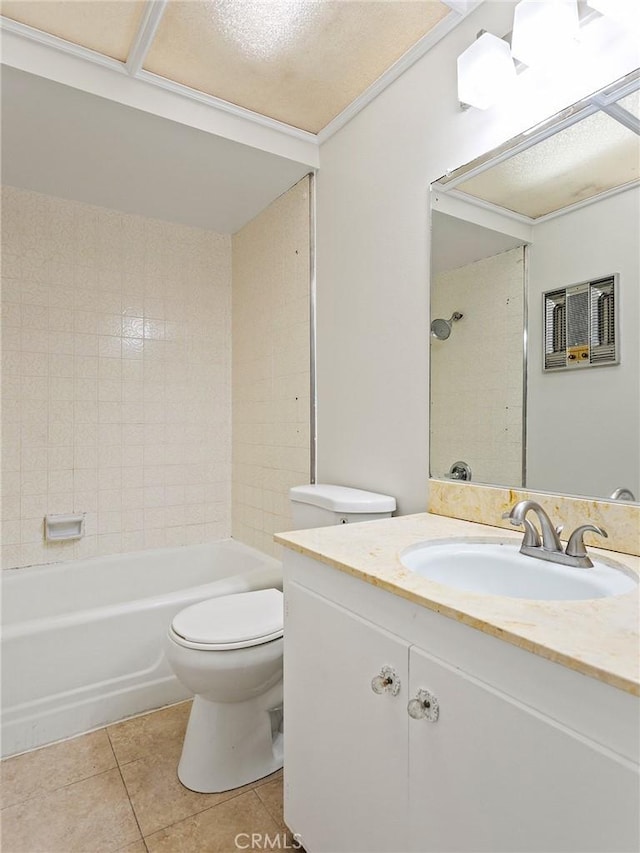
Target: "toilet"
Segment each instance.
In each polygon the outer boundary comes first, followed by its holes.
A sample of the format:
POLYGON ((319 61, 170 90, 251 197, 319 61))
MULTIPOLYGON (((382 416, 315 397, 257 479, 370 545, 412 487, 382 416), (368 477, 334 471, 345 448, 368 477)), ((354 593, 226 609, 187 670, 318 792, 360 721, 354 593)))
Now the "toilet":
MULTIPOLYGON (((283 595, 280 590, 269 588, 210 599, 185 608, 175 616, 169 628, 165 649, 168 661, 179 681, 195 695, 178 768, 178 777, 185 787, 201 793, 221 792, 253 782, 281 768, 283 763, 283 671, 283 595)), ((390 517, 396 506, 394 498, 357 489, 325 484, 294 487, 290 490, 294 527, 298 529, 366 521, 390 517)))

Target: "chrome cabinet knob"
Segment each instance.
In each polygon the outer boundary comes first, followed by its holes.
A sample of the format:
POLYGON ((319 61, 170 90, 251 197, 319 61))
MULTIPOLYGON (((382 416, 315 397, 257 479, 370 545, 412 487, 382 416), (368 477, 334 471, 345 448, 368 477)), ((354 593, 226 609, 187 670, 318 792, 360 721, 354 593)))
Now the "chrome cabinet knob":
POLYGON ((419 689, 415 698, 408 703, 407 710, 410 716, 415 720, 425 719, 431 722, 437 722, 439 715, 439 704, 437 698, 427 690, 419 689))
POLYGON ((378 694, 389 693, 394 697, 400 692, 400 681, 396 673, 391 667, 383 666, 379 674, 372 679, 371 683, 371 687, 374 693, 378 694))

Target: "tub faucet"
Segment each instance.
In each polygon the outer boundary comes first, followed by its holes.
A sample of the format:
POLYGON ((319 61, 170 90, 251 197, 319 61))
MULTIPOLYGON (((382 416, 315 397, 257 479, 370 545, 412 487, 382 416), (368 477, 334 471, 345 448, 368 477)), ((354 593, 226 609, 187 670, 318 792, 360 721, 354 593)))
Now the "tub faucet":
POLYGON ((627 501, 631 501, 635 502, 636 499, 632 491, 626 487, 622 487, 617 489, 609 496, 611 500, 627 501))
POLYGON ((554 528, 553 524, 545 511, 537 502, 529 500, 523 500, 514 505, 509 512, 503 514, 502 518, 509 519, 514 526, 524 526, 525 532, 520 552, 525 555, 574 567, 592 567, 593 564, 587 554, 582 537, 586 531, 592 531, 607 538, 606 531, 593 525, 582 525, 575 530, 570 537, 565 552, 559 537, 562 528, 554 528), (531 510, 538 516, 542 536, 542 542, 536 526, 526 517, 531 510))

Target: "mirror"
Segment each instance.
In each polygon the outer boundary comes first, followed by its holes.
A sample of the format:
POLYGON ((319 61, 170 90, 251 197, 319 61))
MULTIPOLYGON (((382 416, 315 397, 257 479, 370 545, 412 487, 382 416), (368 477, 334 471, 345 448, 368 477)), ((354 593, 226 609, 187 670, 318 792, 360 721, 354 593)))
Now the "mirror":
POLYGON ((447 175, 432 185, 431 355, 430 476, 605 499, 639 500, 640 491, 640 82, 637 74, 578 104, 489 154, 447 175))

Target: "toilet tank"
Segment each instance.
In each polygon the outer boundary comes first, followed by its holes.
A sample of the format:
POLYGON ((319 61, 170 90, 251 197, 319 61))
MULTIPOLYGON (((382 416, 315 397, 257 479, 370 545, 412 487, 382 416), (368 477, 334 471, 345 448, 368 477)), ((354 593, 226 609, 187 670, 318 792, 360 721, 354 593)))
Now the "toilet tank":
POLYGON ((338 524, 362 522, 390 517, 396 508, 396 501, 393 497, 353 488, 327 484, 313 484, 294 487, 290 491, 294 529, 301 529, 328 526, 338 524))

